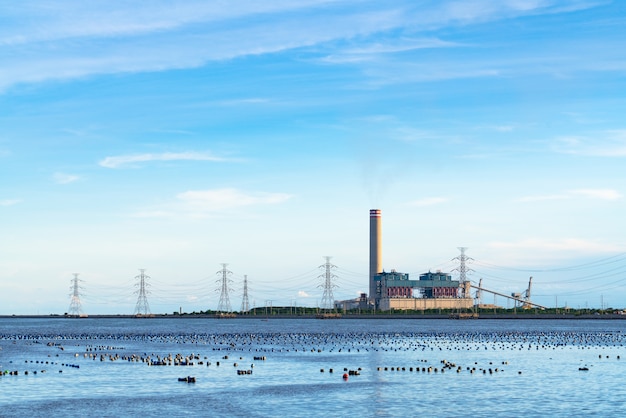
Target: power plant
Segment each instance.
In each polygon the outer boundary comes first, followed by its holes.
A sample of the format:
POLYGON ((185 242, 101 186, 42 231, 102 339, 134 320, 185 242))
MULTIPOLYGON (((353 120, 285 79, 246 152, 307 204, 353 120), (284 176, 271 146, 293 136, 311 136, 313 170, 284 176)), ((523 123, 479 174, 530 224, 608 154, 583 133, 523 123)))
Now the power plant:
MULTIPOLYGON (((374 309, 383 311, 394 310, 469 309, 473 309, 473 300, 470 296, 470 281, 453 280, 450 274, 438 271, 434 273, 430 272, 420 274, 418 281, 410 278, 408 273, 401 273, 394 270, 385 273, 382 268, 382 215, 380 209, 370 209, 370 241, 369 306, 374 309)), ((460 270, 465 271, 464 264, 460 270)))
MULTIPOLYGON (((382 257, 382 211, 378 209, 371 209, 369 219, 369 294, 361 292, 359 298, 336 301, 333 296, 333 288, 337 287, 332 280, 338 278, 331 272, 338 267, 330 263, 331 256, 325 257, 326 263, 320 266, 325 272, 318 277, 324 280, 319 287, 324 289, 322 303, 316 308, 324 310, 322 317, 337 318, 336 308, 348 312, 352 310, 397 311, 416 311, 439 310, 457 311, 450 315, 461 316, 470 315, 463 311, 472 310, 471 316, 475 318, 473 308, 484 309, 497 309, 495 297, 503 297, 513 301, 515 308, 528 309, 548 309, 531 301, 532 276, 529 280, 527 289, 522 292, 514 292, 509 295, 484 288, 481 279, 477 286, 467 279, 467 274, 473 271, 466 266, 473 260, 465 254, 466 247, 458 247, 461 255, 451 260, 458 261, 458 267, 451 270, 458 273, 458 280, 453 280, 452 275, 441 270, 424 272, 416 279, 410 277, 408 273, 403 273, 394 269, 384 272, 382 257), (494 304, 483 305, 482 298, 484 292, 494 294, 494 304), (475 297, 470 293, 475 288, 475 297)), ((222 264, 222 269, 215 274, 222 276, 218 280, 220 295, 217 310, 219 317, 234 317, 229 296, 232 271, 226 269, 228 264, 222 264)), ((145 274, 145 269, 140 269, 140 275, 135 277, 138 297, 135 309, 135 316, 142 317, 154 316, 150 311, 147 298, 150 277, 145 274)), ((86 316, 82 311, 78 274, 74 273, 70 307, 66 316, 86 316)), ((250 312, 247 276, 243 276, 243 298, 241 308, 242 313, 250 312)), ((358 286, 362 286, 363 277, 360 273, 358 286)), ((268 300, 269 304, 271 313, 272 300, 268 300)), ((182 306, 178 313, 182 314, 182 306)))

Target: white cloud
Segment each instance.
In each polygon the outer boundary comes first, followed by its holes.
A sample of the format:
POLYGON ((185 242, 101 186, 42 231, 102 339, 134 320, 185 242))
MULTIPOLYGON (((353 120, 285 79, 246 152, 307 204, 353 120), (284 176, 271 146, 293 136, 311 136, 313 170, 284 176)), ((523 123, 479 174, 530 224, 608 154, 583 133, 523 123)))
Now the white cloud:
POLYGON ((461 67, 454 67, 448 63, 434 62, 405 62, 400 65, 391 66, 387 64, 383 64, 370 68, 366 69, 365 73, 372 79, 370 86, 375 88, 398 83, 419 83, 437 81, 460 79, 483 78, 491 78, 503 76, 503 70, 491 64, 485 63, 466 63, 461 67))
POLYGON ((599 132, 585 136, 570 136, 557 138, 554 147, 555 151, 568 154, 593 157, 626 157, 626 130, 609 130, 599 132))
POLYGON ((296 9, 301 9, 327 2, 326 0, 260 2, 252 0, 240 0, 236 7, 225 7, 218 2, 207 2, 200 0, 189 0, 177 2, 174 8, 172 2, 155 0, 143 8, 141 4, 121 2, 103 7, 101 2, 85 2, 81 3, 58 1, 43 7, 37 2, 22 1, 19 8, 5 9, 5 13, 21 24, 15 26, 5 25, 0 31, 0 45, 17 45, 36 42, 57 41, 65 39, 83 38, 137 36, 143 34, 173 30, 189 25, 239 18, 257 14, 278 13, 296 9))
MULTIPOLYGON (((429 6, 411 2, 399 3, 370 2, 366 8, 347 7, 340 1, 326 0, 261 2, 255 1, 238 1, 236 7, 227 7, 220 2, 190 1, 176 2, 176 8, 166 1, 152 1, 148 3, 116 2, 114 6, 100 2, 56 2, 42 6, 36 2, 20 2, 20 7, 4 8, 0 13, 0 19, 8 23, 0 26, 0 52, 13 58, 0 69, 0 91, 18 83, 83 77, 95 74, 109 74, 199 67, 210 61, 278 52, 306 47, 320 47, 324 55, 333 57, 335 44, 347 40, 362 40, 362 46, 353 47, 347 57, 359 57, 398 52, 420 48, 453 46, 448 42, 433 38, 419 39, 419 32, 430 32, 442 27, 486 22, 528 15, 566 11, 574 5, 577 9, 596 5, 573 0, 557 5, 547 2, 477 0, 436 2, 429 6), (391 43, 370 43, 370 36, 399 31, 409 33, 413 37, 391 43)), ((427 73, 427 79, 459 77, 459 72, 441 74, 441 68, 427 73)), ((484 76, 493 74, 492 70, 464 72, 464 76, 484 76)))
POLYGON ((280 204, 290 199, 293 195, 282 193, 254 192, 247 192, 232 188, 225 188, 221 189, 199 190, 188 191, 176 195, 176 200, 157 207, 145 208, 130 215, 135 218, 150 219, 180 219, 184 218, 197 219, 222 214, 235 209, 249 207, 280 204))
POLYGON ((430 206, 444 203, 450 200, 448 198, 440 197, 426 197, 428 198, 424 198, 409 202, 409 205, 419 207, 430 206))
POLYGON ((344 63, 353 63, 373 60, 383 55, 400 53, 420 49, 457 47, 461 45, 435 38, 409 39, 404 38, 402 39, 383 41, 378 41, 373 43, 369 43, 361 41, 362 46, 349 47, 342 50, 338 50, 327 56, 321 59, 322 62, 339 64, 344 63))
POLYGON ((166 153, 154 154, 150 153, 142 154, 126 155, 107 157, 98 163, 100 166, 108 168, 118 168, 122 166, 145 162, 158 161, 176 161, 181 160, 204 161, 212 161, 216 162, 227 161, 225 158, 217 157, 209 153, 187 152, 182 153, 166 153))
POLYGON ((592 199, 605 200, 617 200, 622 198, 622 195, 618 192, 614 190, 608 189, 581 189, 579 190, 574 190, 570 192, 571 194, 588 198, 592 199))
POLYGON ((293 196, 284 193, 248 192, 244 192, 236 189, 228 188, 223 189, 218 189, 195 191, 188 191, 177 195, 178 199, 183 202, 188 210, 196 212, 212 212, 241 207, 257 205, 277 204, 285 202, 293 196))
POLYGON ((305 291, 301 290, 299 291, 298 292, 298 297, 305 298, 309 298, 312 296, 305 291))
POLYGON ((5 200, 0 200, 0 206, 12 206, 17 204, 21 202, 21 200, 19 199, 3 199, 5 200))
POLYGON ((74 175, 63 173, 55 173, 53 176, 55 182, 59 184, 68 184, 76 181, 80 179, 80 177, 76 175, 74 175))
POLYGON ((539 201, 558 200, 562 200, 566 199, 571 198, 571 196, 566 194, 554 194, 552 195, 543 195, 527 196, 517 199, 518 202, 532 202, 539 201))
POLYGON ((598 2, 595 0, 577 0, 561 2, 556 2, 549 0, 502 0, 498 1, 488 0, 474 0, 472 1, 457 1, 441 2, 441 6, 442 17, 449 21, 457 21, 465 23, 472 23, 517 16, 527 14, 531 15, 545 13, 559 13, 580 10, 597 6, 598 2))

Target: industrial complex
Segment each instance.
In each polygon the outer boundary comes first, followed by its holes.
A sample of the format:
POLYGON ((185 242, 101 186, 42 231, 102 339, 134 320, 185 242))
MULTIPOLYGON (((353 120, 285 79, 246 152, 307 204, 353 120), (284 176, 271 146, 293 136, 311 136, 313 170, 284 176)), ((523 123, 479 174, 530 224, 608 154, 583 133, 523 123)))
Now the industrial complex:
POLYGON ((453 280, 450 274, 439 271, 420 274, 418 279, 411 279, 408 273, 403 273, 393 270, 386 272, 382 270, 382 215, 380 209, 370 209, 370 228, 369 291, 368 304, 370 308, 383 311, 392 310, 467 309, 472 309, 474 302, 470 294, 470 282, 465 280, 464 269, 464 258, 461 259, 460 280, 453 280))
MULTIPOLYGON (((416 278, 396 270, 384 271, 382 267, 382 214, 380 209, 371 209, 369 217, 369 294, 363 293, 356 299, 338 301, 334 300, 332 290, 335 286, 331 280, 336 277, 331 271, 337 267, 330 263, 331 256, 325 256, 326 263, 320 266, 325 272, 318 277, 323 279, 324 295, 318 309, 322 317, 341 317, 337 310, 345 312, 354 311, 423 311, 444 310, 460 316, 468 315, 475 316, 474 308, 485 309, 496 309, 495 296, 504 297, 515 302, 514 308, 528 309, 533 308, 548 309, 531 301, 532 276, 529 280, 526 291, 513 293, 509 295, 484 288, 481 278, 477 286, 467 279, 467 274, 472 271, 466 265, 473 260, 465 255, 466 247, 457 247, 462 253, 453 260, 458 261, 458 266, 452 270, 459 279, 454 280, 452 274, 438 270, 421 273, 416 278), (483 305, 482 300, 483 291, 494 295, 494 305, 483 305), (475 289, 474 298, 470 292, 475 289)), ((223 263, 221 270, 216 273, 220 275, 220 298, 216 312, 222 317, 230 317, 233 311, 229 297, 229 287, 231 271, 227 270, 227 264, 223 263)), ((140 269, 141 274, 135 277, 138 281, 138 297, 134 316, 145 317, 153 316, 147 301, 147 281, 150 277, 145 274, 145 269, 140 269)), ((74 273, 70 306, 66 315, 78 317, 87 316, 83 313, 80 298, 78 273, 74 273)), ((247 276, 244 275, 243 298, 240 313, 247 313, 251 310, 248 295, 247 276)), ((178 313, 182 314, 182 306, 178 313)))

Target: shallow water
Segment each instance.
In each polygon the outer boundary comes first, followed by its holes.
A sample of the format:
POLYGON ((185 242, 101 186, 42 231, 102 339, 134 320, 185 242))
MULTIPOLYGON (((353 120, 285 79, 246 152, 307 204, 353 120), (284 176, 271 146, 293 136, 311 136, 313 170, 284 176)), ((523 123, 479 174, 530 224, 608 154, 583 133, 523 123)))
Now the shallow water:
POLYGON ((162 416, 166 415, 219 416, 402 416, 626 416, 624 377, 626 370, 626 322, 619 320, 520 320, 350 319, 328 320, 302 319, 252 319, 172 318, 130 319, 0 318, 0 368, 4 371, 18 371, 18 375, 0 376, 0 416, 162 416), (169 356, 192 357, 193 366, 149 366, 148 361, 169 356), (178 377, 195 376, 196 383, 178 382, 178 377), (360 372, 345 379, 341 376, 350 369, 360 372), (252 374, 239 375, 236 370, 252 370, 252 374))

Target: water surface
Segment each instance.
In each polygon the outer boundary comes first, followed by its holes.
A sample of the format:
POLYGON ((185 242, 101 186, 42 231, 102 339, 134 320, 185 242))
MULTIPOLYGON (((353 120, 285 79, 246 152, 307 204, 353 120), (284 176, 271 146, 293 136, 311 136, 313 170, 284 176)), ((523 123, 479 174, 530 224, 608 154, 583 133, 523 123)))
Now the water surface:
POLYGON ((0 377, 0 416, 8 416, 210 416, 430 416, 626 416, 624 377, 626 371, 625 322, 617 320, 527 320, 349 319, 327 320, 301 319, 125 318, 43 319, 5 318, 0 319, 0 369, 19 373, 0 377), (169 356, 187 357, 193 365, 148 365, 169 356), (178 382, 179 377, 195 376, 196 383, 178 382), (342 378, 350 370, 360 373, 342 378), (238 369, 252 374, 238 374, 238 369))

